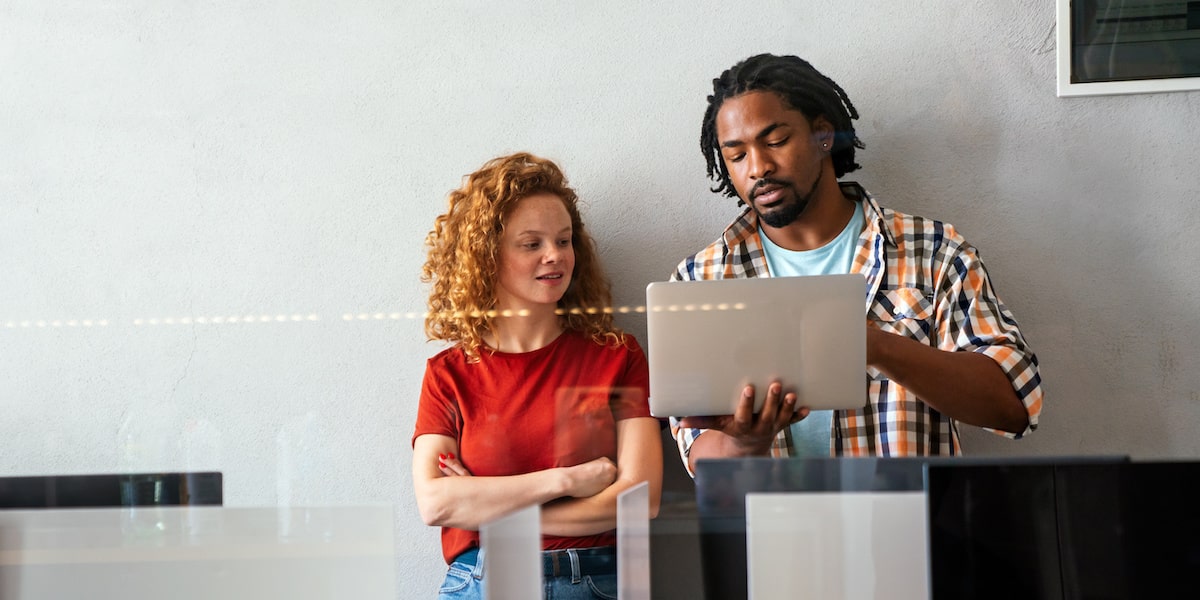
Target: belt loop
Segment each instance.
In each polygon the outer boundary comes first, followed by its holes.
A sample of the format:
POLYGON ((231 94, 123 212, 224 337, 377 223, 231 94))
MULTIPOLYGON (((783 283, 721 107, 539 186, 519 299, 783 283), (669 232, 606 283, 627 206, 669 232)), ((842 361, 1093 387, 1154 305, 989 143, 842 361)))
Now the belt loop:
POLYGON ((570 559, 571 567, 571 584, 577 584, 582 581, 582 577, 580 567, 580 562, 577 550, 573 548, 566 551, 570 559))
POLYGON ((481 547, 477 555, 476 562, 471 574, 474 579, 478 581, 482 580, 484 573, 484 566, 485 550, 481 547))

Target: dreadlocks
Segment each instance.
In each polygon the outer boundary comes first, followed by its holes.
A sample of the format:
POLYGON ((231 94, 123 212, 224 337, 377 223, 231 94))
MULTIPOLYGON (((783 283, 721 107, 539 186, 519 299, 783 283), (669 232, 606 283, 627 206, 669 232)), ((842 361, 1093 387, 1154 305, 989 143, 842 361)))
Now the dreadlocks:
POLYGON ((743 60, 713 80, 713 94, 708 97, 708 106, 703 119, 700 142, 702 152, 707 160, 707 176, 719 183, 712 191, 731 197, 738 196, 722 158, 716 131, 716 117, 725 100, 751 91, 762 90, 777 93, 789 107, 804 114, 810 123, 822 115, 833 125, 835 132, 831 155, 836 176, 840 177, 861 167, 854 159, 855 148, 864 148, 864 144, 858 138, 850 120, 860 117, 844 90, 835 82, 819 72, 808 62, 796 56, 777 56, 769 54, 761 54, 743 60))

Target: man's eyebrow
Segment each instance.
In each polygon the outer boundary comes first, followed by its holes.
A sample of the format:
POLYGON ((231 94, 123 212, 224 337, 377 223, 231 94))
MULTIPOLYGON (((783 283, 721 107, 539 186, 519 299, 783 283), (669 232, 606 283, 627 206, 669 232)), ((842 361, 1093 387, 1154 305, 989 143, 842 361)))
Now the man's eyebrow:
MULTIPOLYGON (((761 139, 767 137, 777 129, 786 125, 786 123, 773 123, 762 130, 754 137, 757 139, 761 139)), ((736 140, 728 140, 721 143, 721 147, 726 148, 739 146, 743 144, 743 141, 734 139, 736 140)))

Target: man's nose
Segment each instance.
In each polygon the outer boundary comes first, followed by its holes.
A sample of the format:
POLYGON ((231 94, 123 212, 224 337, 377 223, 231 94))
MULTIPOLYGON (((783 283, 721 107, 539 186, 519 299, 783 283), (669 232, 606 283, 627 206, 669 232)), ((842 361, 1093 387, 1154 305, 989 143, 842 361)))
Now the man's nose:
POLYGON ((747 154, 746 160, 748 161, 748 174, 750 178, 756 180, 764 178, 774 173, 775 165, 769 153, 757 151, 752 151, 747 154))

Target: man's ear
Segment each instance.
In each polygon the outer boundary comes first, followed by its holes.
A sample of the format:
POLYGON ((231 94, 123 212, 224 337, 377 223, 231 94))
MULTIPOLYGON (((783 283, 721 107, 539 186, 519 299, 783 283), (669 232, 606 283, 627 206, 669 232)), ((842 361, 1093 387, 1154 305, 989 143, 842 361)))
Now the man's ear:
POLYGON ((835 136, 835 127, 823 115, 817 117, 810 122, 810 128, 815 142, 824 150, 832 150, 835 136))

